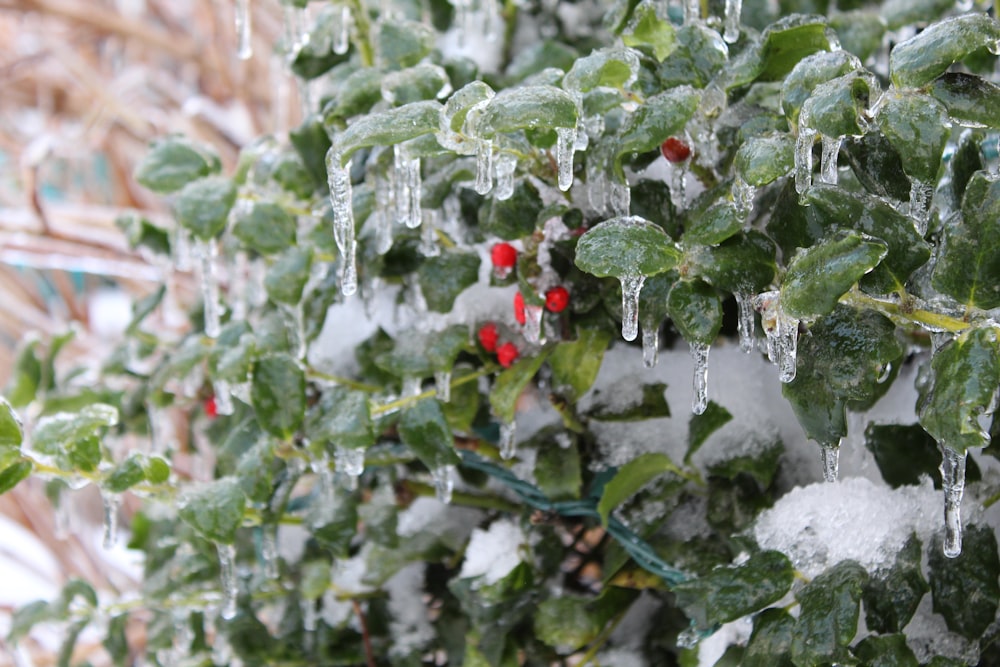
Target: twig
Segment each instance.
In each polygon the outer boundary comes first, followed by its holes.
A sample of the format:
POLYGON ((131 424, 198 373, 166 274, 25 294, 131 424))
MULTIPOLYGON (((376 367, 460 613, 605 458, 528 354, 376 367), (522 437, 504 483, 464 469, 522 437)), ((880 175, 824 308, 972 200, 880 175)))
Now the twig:
POLYGON ((377 667, 375 660, 369 631, 366 618, 361 607, 360 602, 356 599, 352 599, 352 604, 355 612, 358 618, 361 629, 365 653, 366 657, 367 667, 377 667))

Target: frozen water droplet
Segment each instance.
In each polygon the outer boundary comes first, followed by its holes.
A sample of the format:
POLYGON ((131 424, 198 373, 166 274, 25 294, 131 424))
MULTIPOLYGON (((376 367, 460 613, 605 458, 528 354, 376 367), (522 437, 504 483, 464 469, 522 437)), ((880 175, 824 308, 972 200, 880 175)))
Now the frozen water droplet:
POLYGON ((263 564, 265 577, 270 580, 276 580, 279 576, 279 565, 278 561, 279 555, 277 544, 277 526, 262 526, 261 531, 261 559, 263 564))
POLYGON ((959 556, 962 549, 962 531, 961 504, 964 492, 966 465, 966 453, 957 451, 942 443, 942 459, 941 470, 945 504, 945 534, 943 551, 946 557, 953 558, 959 556))
POLYGON ((693 387, 694 393, 692 401, 692 410, 694 414, 703 414, 708 404, 708 364, 710 348, 710 344, 691 342, 690 349, 694 367, 693 372, 693 387))
POLYGON ((839 152, 842 142, 843 137, 830 137, 822 136, 822 147, 820 173, 820 181, 826 183, 836 185, 838 181, 838 160, 839 152))
POLYGON ((630 186, 626 183, 620 183, 611 179, 610 186, 610 190, 608 195, 613 215, 618 216, 625 216, 629 215, 630 207, 630 186))
POLYGON ((683 0, 683 19, 684 25, 689 25, 693 22, 701 19, 701 0, 683 0))
POLYGON ((638 306, 640 293, 645 280, 645 276, 623 276, 619 278, 622 288, 622 336, 627 341, 634 341, 638 334, 638 306))
POLYGON ((451 388, 450 389, 451 379, 451 371, 439 371, 434 373, 436 390, 438 398, 443 402, 446 403, 450 402, 451 388))
POLYGON ((217 414, 225 416, 232 415, 235 409, 232 399, 232 390, 229 382, 221 379, 215 379, 213 382, 213 388, 215 396, 216 410, 217 414))
POLYGON ((839 475, 839 466, 840 446, 839 442, 835 444, 821 444, 821 457, 823 476, 825 481, 829 483, 837 482, 839 475))
POLYGON ((502 423, 500 426, 499 451, 501 459, 505 460, 509 460, 513 458, 516 452, 516 444, 515 440, 516 432, 516 422, 512 421, 508 423, 502 423))
POLYGON ((223 596, 223 605, 220 614, 223 619, 230 620, 236 616, 237 610, 237 595, 238 589, 235 566, 236 554, 235 544, 217 544, 217 548, 220 567, 220 573, 223 596))
POLYGON ((215 267, 215 259, 217 252, 217 246, 215 238, 207 241, 201 240, 195 241, 194 252, 199 262, 199 277, 204 308, 204 333, 211 338, 216 338, 221 330, 221 314, 218 285, 215 267))
POLYGON ((927 231, 929 219, 929 206, 934 190, 934 186, 914 179, 911 182, 909 211, 910 215, 919 234, 923 236, 927 231))
POLYGON ((335 33, 332 49, 335 54, 341 55, 346 54, 349 49, 350 43, 350 29, 353 21, 350 6, 346 4, 341 7, 341 12, 339 24, 335 33))
POLYGON ((737 214, 741 219, 745 219, 753 209, 754 200, 756 192, 756 188, 746 183, 743 179, 741 175, 737 174, 732 186, 732 194, 737 214))
POLYGON ((799 132, 796 142, 794 158, 795 180, 796 191, 800 194, 804 194, 812 184, 813 159, 812 152, 816 131, 805 126, 801 115, 799 121, 799 132))
POLYGON ((103 545, 104 549, 110 549, 117 543, 118 525, 118 513, 122 499, 120 494, 108 492, 102 490, 101 494, 103 503, 103 545))
POLYGON ((475 189, 478 194, 483 195, 489 193, 493 186, 492 181, 493 146, 491 142, 487 140, 478 139, 476 145, 476 170, 475 189))
POLYGON ((357 290, 355 227, 351 184, 349 172, 350 162, 345 166, 341 166, 341 156, 331 147, 327 154, 326 159, 331 203, 333 211, 335 240, 342 255, 341 274, 341 290, 346 297, 354 294, 357 290))
POLYGON ((544 307, 540 305, 525 304, 525 323, 523 329, 523 335, 528 342, 534 344, 541 344, 545 343, 542 331, 542 320, 544 313, 544 307))
POLYGON ((747 292, 738 291, 734 295, 736 299, 738 308, 738 326, 740 345, 740 349, 745 353, 750 354, 754 348, 754 334, 755 324, 753 302, 753 295, 747 292))
POLYGON ((656 366, 658 357, 658 328, 652 330, 642 327, 643 364, 645 368, 652 368, 656 366))
POLYGON ((443 503, 447 504, 451 502, 454 485, 455 466, 451 465, 444 465, 436 467, 431 471, 437 499, 443 503))
POLYGON ((335 450, 334 455, 334 461, 338 474, 342 475, 346 482, 345 486, 352 491, 357 490, 358 480, 364 471, 365 465, 365 450, 362 448, 351 448, 338 446, 335 450))
POLYGON ((742 9, 742 0, 726 0, 725 8, 724 32, 723 37, 726 42, 731 44, 738 41, 740 34, 740 20, 742 9))
POLYGON ((250 4, 250 0, 236 0, 235 5, 235 26, 237 37, 237 57, 242 60, 247 60, 251 58, 253 53, 252 48, 252 22, 250 4))
POLYGON ((497 157, 495 161, 496 187, 494 195, 497 200, 507 200, 513 195, 515 183, 515 173, 517 166, 517 157, 509 153, 500 153, 497 157))
POLYGON ((556 157, 558 173, 558 188, 563 191, 568 191, 573 184, 574 179, 573 172, 573 162, 577 131, 575 127, 570 128, 556 127, 557 138, 556 157))

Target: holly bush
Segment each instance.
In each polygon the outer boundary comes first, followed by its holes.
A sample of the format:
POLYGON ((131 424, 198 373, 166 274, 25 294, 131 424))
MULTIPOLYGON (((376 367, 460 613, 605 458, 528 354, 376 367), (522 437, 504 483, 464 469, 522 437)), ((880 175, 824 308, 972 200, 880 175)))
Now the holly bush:
MULTIPOLYGON (((998 456, 991 417, 1000 380, 996 314, 1000 304, 1000 88, 995 84, 1000 27, 988 4, 929 0, 690 0, 677 7, 665 2, 385 2, 289 0, 290 37, 277 47, 302 85, 305 119, 286 136, 260 138, 227 170, 213 148, 173 135, 153 145, 134 177, 171 204, 177 226, 166 229, 137 214, 118 221, 132 243, 200 276, 202 299, 183 338, 172 339, 146 322, 172 295, 166 286, 140 301, 118 352, 88 370, 60 366, 62 339, 25 345, 0 410, 0 493, 38 476, 57 505, 76 487, 96 484, 104 495, 111 543, 123 493, 142 500, 129 523, 128 547, 143 554, 145 574, 139 597, 116 597, 73 579, 60 597, 18 610, 8 638, 14 644, 40 623, 56 623, 66 640, 59 664, 69 664, 80 633, 98 630, 115 665, 656 665, 993 664, 997 654, 1000 559, 987 514, 1000 485, 985 456, 998 456), (905 508, 933 483, 944 492, 929 529, 908 531, 878 559, 820 557, 764 538, 765 515, 794 495, 860 487, 837 481, 839 449, 849 427, 877 463, 871 474, 905 508), (709 351, 736 345, 778 366, 768 375, 818 454, 807 472, 775 429, 755 430, 710 396, 709 351), (660 348, 692 354, 692 409, 669 404, 653 370, 660 348), (915 385, 916 409, 908 423, 879 423, 866 415, 901 379, 915 385), (920 643, 913 632, 935 619, 952 644, 920 643), (977 507, 972 522, 960 516, 966 473, 977 507), (627 370, 626 358, 643 359, 646 369, 627 370)), ((818 519, 801 527, 803 542, 819 529, 818 519)), ((867 526, 842 523, 843 540, 867 526)), ((870 506, 871 519, 899 508, 870 506)))

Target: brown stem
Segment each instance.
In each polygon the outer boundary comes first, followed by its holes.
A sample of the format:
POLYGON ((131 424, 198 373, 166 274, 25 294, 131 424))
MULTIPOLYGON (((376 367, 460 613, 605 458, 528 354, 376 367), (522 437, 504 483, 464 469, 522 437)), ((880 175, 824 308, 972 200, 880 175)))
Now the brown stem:
POLYGON ((367 667, 377 667, 375 660, 369 631, 366 618, 362 609, 360 602, 356 599, 352 599, 352 604, 355 612, 358 618, 362 633, 362 637, 366 656, 367 667))

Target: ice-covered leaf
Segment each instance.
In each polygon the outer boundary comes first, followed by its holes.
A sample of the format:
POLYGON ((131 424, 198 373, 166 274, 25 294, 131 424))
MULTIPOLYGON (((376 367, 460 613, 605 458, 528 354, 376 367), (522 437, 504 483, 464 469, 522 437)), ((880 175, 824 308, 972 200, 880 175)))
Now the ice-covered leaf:
POLYGON ((913 178, 924 183, 936 183, 943 150, 951 134, 947 111, 944 106, 929 95, 910 91, 889 91, 883 99, 883 105, 878 117, 879 125, 883 133, 900 155, 904 171, 913 178))
POLYGON ((754 616, 753 629, 742 662, 742 667, 794 667, 791 658, 791 644, 795 631, 796 619, 783 609, 769 608, 754 616))
POLYGON ((638 456, 617 470, 614 476, 604 487, 597 509, 605 525, 611 512, 648 483, 661 474, 670 473, 683 477, 684 473, 667 455, 657 452, 649 452, 638 456))
POLYGON ((691 85, 697 88, 704 88, 720 70, 730 64, 729 57, 729 50, 721 35, 701 20, 688 23, 676 30, 677 47, 660 65, 657 71, 657 78, 664 89, 682 85, 691 85))
POLYGON ((537 453, 534 472, 539 489, 549 498, 555 501, 575 499, 579 498, 582 481, 581 458, 576 436, 557 425, 544 428, 521 447, 534 447, 537 453))
POLYGON ((703 576, 680 583, 673 588, 678 604, 699 628, 706 629, 744 617, 780 599, 788 592, 794 579, 792 564, 785 555, 777 551, 764 551, 753 555, 745 562, 736 566, 718 568, 703 576))
POLYGON ((1000 86, 973 74, 955 72, 944 74, 933 81, 927 88, 927 92, 945 106, 950 117, 962 125, 995 127, 1000 127, 1000 86))
POLYGON ((426 377, 437 371, 449 371, 461 350, 467 345, 468 333, 464 327, 457 325, 440 331, 427 332, 407 331, 401 333, 395 340, 395 344, 378 353, 373 361, 380 368, 399 378, 414 377, 419 378, 426 377))
POLYGON ((25 460, 20 460, 0 469, 0 496, 13 488, 20 482, 27 478, 31 473, 33 469, 33 465, 31 461, 25 460))
POLYGON ((107 428, 119 423, 119 410, 113 406, 100 403, 89 405, 74 413, 65 412, 43 417, 36 424, 32 442, 35 448, 44 454, 55 456, 61 468, 70 470, 77 469, 87 471, 93 470, 100 461, 100 439, 107 428))
POLYGON ((658 16, 656 11, 657 5, 651 2, 641 2, 635 8, 631 20, 622 35, 625 46, 648 49, 660 63, 673 52, 677 44, 675 29, 669 19, 658 16))
POLYGON ((937 351, 932 358, 930 378, 922 387, 918 413, 921 426, 942 446, 946 446, 961 452, 973 447, 987 446, 990 442, 990 435, 980 426, 978 418, 990 408, 1000 380, 1000 354, 995 331, 991 328, 975 328, 966 331, 937 351))
POLYGON ((796 665, 816 665, 842 661, 847 652, 846 648, 856 635, 862 589, 869 576, 864 568, 854 560, 845 560, 826 570, 797 592, 796 597, 800 604, 800 610, 791 645, 791 656, 796 665))
POLYGON ((689 86, 678 86, 649 97, 630 117, 621 131, 616 152, 620 163, 621 157, 636 153, 643 153, 659 149, 663 142, 670 137, 682 133, 685 127, 696 111, 701 100, 701 92, 689 86))
POLYGON ((357 495, 342 490, 338 490, 325 498, 315 498, 306 517, 306 521, 312 536, 321 547, 332 554, 336 558, 347 558, 351 543, 357 533, 358 523, 358 502, 357 495))
POLYGON ((190 231, 197 239, 210 240, 220 235, 225 229, 230 211, 237 198, 237 190, 233 180, 220 176, 209 176, 189 183, 180 191, 174 203, 175 212, 178 222, 190 231))
POLYGON ((701 248, 687 254, 686 259, 690 260, 694 266, 693 273, 718 289, 733 293, 742 291, 757 293, 762 291, 770 285, 777 271, 775 259, 776 249, 773 241, 763 234, 755 230, 730 237, 718 246, 701 248))
POLYGON ((425 100, 439 99, 452 88, 446 72, 441 66, 428 63, 422 63, 403 70, 387 73, 382 81, 381 88, 383 98, 394 106, 425 100))
POLYGON ((487 103, 476 123, 474 129, 476 136, 485 139, 491 139, 499 134, 511 133, 523 130, 545 130, 576 127, 577 119, 577 108, 573 97, 565 91, 553 86, 541 85, 510 88, 501 91, 487 103))
POLYGON ((139 183, 153 191, 162 194, 175 192, 191 182, 219 171, 221 167, 220 157, 209 147, 198 145, 181 136, 171 136, 156 142, 140 162, 135 171, 134 176, 139 183))
POLYGON ((836 33, 843 51, 855 55, 862 61, 866 62, 877 52, 882 48, 883 39, 886 33, 887 27, 881 16, 875 10, 864 7, 847 11, 839 11, 832 13, 829 17, 829 23, 836 33))
POLYGON ((709 401, 705 411, 700 414, 693 414, 690 419, 688 433, 688 445, 685 455, 684 462, 689 463, 692 457, 712 434, 731 420, 732 416, 728 410, 714 401, 709 401))
POLYGON ((907 25, 923 21, 927 21, 936 19, 945 13, 954 8, 954 3, 950 0, 888 0, 882 4, 880 12, 887 25, 887 29, 895 31, 907 25))
POLYGON ((399 427, 400 438, 432 472, 445 465, 457 465, 460 461, 454 447, 454 438, 442 411, 440 402, 432 397, 418 401, 404 410, 400 418, 399 427))
POLYGON ((892 145, 881 132, 868 132, 864 137, 847 137, 842 143, 841 153, 865 190, 879 198, 890 198, 905 202, 910 194, 911 184, 903 169, 901 158, 892 145))
POLYGON ((366 448, 375 443, 375 431, 370 411, 368 398, 365 393, 340 386, 336 386, 323 393, 317 403, 309 408, 305 425, 305 433, 310 442, 327 448, 331 455, 336 448, 359 449, 366 448))
POLYGON ((901 634, 870 635, 856 645, 851 652, 868 667, 919 667, 920 664, 913 652, 907 645, 906 636, 901 634))
POLYGON ((722 302, 716 290, 701 280, 678 280, 672 287, 667 299, 667 311, 674 325, 688 343, 712 344, 722 326, 722 302))
POLYGON ((870 631, 884 633, 901 632, 913 617, 921 600, 929 588, 921 569, 921 542, 914 533, 897 553, 894 563, 888 568, 880 570, 871 576, 865 586, 863 596, 866 624, 870 631))
POLYGON ((428 258, 422 263, 417 273, 420 286, 428 307, 432 311, 444 313, 450 312, 458 295, 468 287, 476 282, 481 261, 477 253, 458 250, 446 250, 437 256, 428 258))
MULTIPOLYGON (((920 485, 922 476, 927 476, 932 479, 936 488, 941 488, 942 482, 940 469, 941 461, 941 452, 935 440, 918 424, 878 424, 871 422, 865 430, 865 444, 867 449, 872 452, 883 479, 894 489, 904 485, 920 485)), ((981 473, 974 459, 968 458, 966 464, 966 480, 970 482, 981 480, 981 473)))
POLYGON ((435 46, 437 35, 432 27, 422 22, 392 18, 378 21, 375 39, 378 58, 381 63, 394 69, 410 67, 420 62, 435 46))
POLYGON ((1000 176, 978 171, 969 181, 962 202, 961 216, 951 218, 945 222, 942 249, 932 275, 932 283, 935 289, 956 299, 963 304, 983 309, 1000 308, 1000 253, 994 252, 1000 243, 1000 176))
POLYGON ((280 205, 270 202, 255 202, 247 213, 239 218, 233 228, 233 234, 248 248, 265 255, 281 252, 295 243, 296 227, 295 220, 280 205))
POLYGON ((517 401, 524 389, 534 376, 548 356, 549 350, 544 349, 535 355, 523 358, 499 374, 490 393, 490 403, 495 415, 506 424, 513 421, 516 410, 517 401))
MULTIPOLYGON (((379 68, 361 68, 347 77, 338 89, 338 95, 329 102, 323 109, 323 124, 328 128, 343 128, 345 119, 368 113, 373 106, 382 100, 381 91, 381 82, 385 73, 379 68)), ((324 171, 325 169, 325 153, 324 155, 324 171)))
POLYGON ((863 135, 868 127, 868 107, 878 95, 877 84, 873 76, 863 70, 853 70, 849 73, 815 86, 810 96, 800 107, 799 123, 828 137, 840 137, 850 135, 863 135))
POLYGON ((932 25, 916 35, 895 46, 890 54, 890 77, 896 88, 918 88, 929 83, 942 74, 954 63, 963 59, 984 46, 996 51, 1000 35, 1000 23, 994 18, 984 13, 969 13, 947 19, 932 25))
POLYGON ((761 56, 762 64, 759 79, 765 81, 775 81, 780 80, 793 69, 796 64, 804 58, 818 51, 831 51, 830 38, 830 29, 827 25, 825 18, 815 15, 793 14, 780 19, 766 28, 761 37, 761 56))
POLYGON ((302 425, 306 404, 306 396, 305 375, 297 361, 284 352, 264 356, 257 360, 254 366, 251 390, 251 399, 259 423, 265 431, 282 440, 289 440, 302 425))
POLYGON ((376 146, 392 146, 417 137, 435 132, 439 129, 439 119, 442 105, 435 101, 420 101, 361 117, 342 132, 335 135, 332 148, 340 158, 341 166, 346 165, 355 151, 362 148, 376 146))
POLYGON ((331 145, 330 138, 320 117, 316 115, 311 115, 303 121, 301 125, 289 132, 289 141, 300 159, 303 166, 311 177, 313 186, 322 192, 326 191, 328 183, 325 161, 326 155, 331 145))
POLYGON ((858 57, 845 50, 831 51, 821 51, 808 56, 799 61, 784 79, 781 89, 781 105, 785 115, 792 124, 797 124, 801 106, 809 97, 816 86, 862 68, 858 57))
POLYGON ((269 298, 272 302, 293 306, 301 301, 305 285, 308 281, 313 259, 312 249, 305 247, 293 246, 281 255, 277 259, 269 268, 264 281, 264 285, 269 298))
POLYGON ((20 419, 10 404, 0 396, 0 463, 5 463, 13 457, 18 456, 23 438, 23 429, 20 419))
POLYGON ((772 132, 752 137, 742 144, 737 151, 734 164, 738 175, 750 186, 761 186, 766 185, 791 172, 794 164, 795 140, 785 132, 772 132))
POLYGON ((562 83, 564 89, 585 93, 599 87, 622 88, 635 78, 639 65, 639 54, 629 48, 609 47, 593 51, 590 55, 577 59, 569 72, 565 76, 562 83))
POLYGON ((952 559, 943 554, 941 533, 934 536, 927 548, 929 580, 934 612, 943 616, 949 629, 971 640, 979 638, 994 620, 1000 603, 1000 558, 993 529, 987 526, 969 525, 963 531, 961 554, 952 559))
POLYGON ((121 493, 135 485, 145 480, 145 474, 142 463, 142 454, 133 454, 118 463, 110 472, 104 482, 103 487, 108 491, 112 493, 121 493))
POLYGON ((686 246, 694 244, 703 245, 716 245, 735 235, 742 230, 744 223, 732 202, 724 200, 715 203, 690 221, 681 240, 682 244, 686 246))
POLYGON ((793 257, 782 282, 780 299, 783 308, 788 315, 799 320, 830 313, 843 295, 864 275, 870 271, 884 258, 888 251, 887 244, 880 239, 863 236, 854 232, 844 232, 823 240, 793 257))
POLYGON ((577 340, 562 342, 557 345, 549 358, 549 363, 552 370, 552 384, 555 389, 562 392, 569 400, 576 400, 583 396, 593 384, 600 369, 604 354, 612 336, 605 330, 582 328, 577 331, 577 340))
POLYGON ((676 266, 681 257, 681 253, 661 227, 638 216, 619 216, 605 221, 588 230, 580 239, 577 245, 575 263, 581 270, 599 277, 648 276, 664 272, 676 266))
POLYGON ((623 404, 618 397, 610 397, 606 400, 601 396, 602 392, 597 390, 593 407, 590 411, 590 417, 602 421, 630 421, 666 417, 670 417, 670 410, 665 397, 666 385, 662 383, 651 383, 640 385, 637 400, 623 404))
POLYGON ((226 477, 194 487, 183 495, 178 506, 178 516, 202 536, 211 541, 222 544, 231 544, 235 542, 237 530, 242 525, 246 499, 237 479, 233 477, 226 477))

